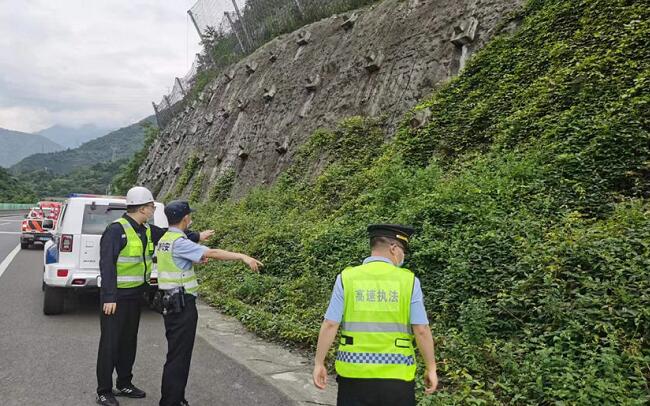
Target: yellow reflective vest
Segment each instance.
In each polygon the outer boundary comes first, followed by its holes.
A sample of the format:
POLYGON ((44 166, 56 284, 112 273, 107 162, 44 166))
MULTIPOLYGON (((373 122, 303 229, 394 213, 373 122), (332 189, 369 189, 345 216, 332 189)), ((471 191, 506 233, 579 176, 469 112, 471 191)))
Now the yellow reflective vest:
POLYGON ((377 261, 346 269, 340 274, 344 292, 344 311, 341 327, 341 341, 338 348, 335 365, 338 375, 350 378, 370 378, 395 379, 410 381, 414 380, 416 369, 415 354, 413 344, 414 338, 410 322, 410 306, 414 280, 414 274, 408 270, 381 261, 377 261))
POLYGON ((178 287, 184 287, 186 293, 196 295, 199 287, 198 280, 192 267, 188 270, 184 270, 178 267, 173 259, 173 246, 175 241, 182 238, 187 238, 185 234, 171 231, 167 231, 159 241, 156 252, 157 259, 158 279, 158 287, 162 290, 169 290, 178 287))
POLYGON ((114 222, 121 224, 124 230, 127 240, 125 247, 120 251, 116 266, 117 274, 117 288, 121 289, 137 287, 149 282, 152 266, 152 257, 154 249, 151 233, 149 226, 145 224, 147 240, 147 250, 144 249, 141 238, 137 234, 128 220, 124 218, 120 218, 114 222))

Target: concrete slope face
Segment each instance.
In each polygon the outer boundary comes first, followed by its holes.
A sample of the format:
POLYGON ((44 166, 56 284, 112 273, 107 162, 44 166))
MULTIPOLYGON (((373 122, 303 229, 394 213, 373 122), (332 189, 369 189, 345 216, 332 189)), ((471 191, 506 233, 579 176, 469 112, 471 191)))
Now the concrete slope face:
POLYGON ((509 14, 520 7, 524 0, 386 0, 371 7, 321 20, 295 32, 277 38, 222 73, 202 91, 198 99, 188 103, 162 131, 140 170, 139 182, 154 190, 158 196, 178 197, 176 181, 190 156, 196 156, 200 165, 181 193, 187 197, 195 180, 200 179, 204 199, 210 186, 226 173, 236 172, 233 197, 240 196, 255 185, 272 183, 289 164, 298 147, 318 128, 332 128, 342 119, 355 115, 388 117, 388 127, 394 126, 403 113, 459 71, 470 56, 486 44, 509 14))

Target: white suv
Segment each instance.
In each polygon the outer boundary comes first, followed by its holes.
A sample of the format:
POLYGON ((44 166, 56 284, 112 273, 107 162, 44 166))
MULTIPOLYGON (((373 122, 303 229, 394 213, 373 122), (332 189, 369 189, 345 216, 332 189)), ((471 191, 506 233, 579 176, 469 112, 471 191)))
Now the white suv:
MULTIPOLYGON (((100 280, 99 264, 100 250, 100 238, 105 229, 109 224, 123 215, 126 210, 126 200, 122 197, 90 195, 72 195, 64 204, 53 234, 53 239, 45 244, 44 251, 44 268, 43 279, 44 301, 43 311, 47 315, 59 314, 63 312, 66 289, 98 289, 100 280)), ((152 224, 165 229, 168 225, 162 203, 155 202, 156 208, 152 224)), ((151 279, 152 284, 157 285, 157 274, 153 268, 151 279)))

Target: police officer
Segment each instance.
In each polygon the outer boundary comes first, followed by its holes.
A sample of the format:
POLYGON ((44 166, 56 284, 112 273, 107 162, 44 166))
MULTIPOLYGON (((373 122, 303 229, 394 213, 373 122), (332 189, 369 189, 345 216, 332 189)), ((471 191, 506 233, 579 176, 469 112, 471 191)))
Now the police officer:
MULTIPOLYGON (((148 287, 149 277, 151 271, 154 246, 167 230, 146 223, 155 212, 154 199, 150 191, 143 187, 132 187, 126 195, 127 211, 124 215, 106 228, 100 240, 100 266, 101 282, 100 295, 102 306, 100 321, 101 335, 97 360, 97 404, 111 406, 119 405, 113 394, 113 371, 117 369, 116 395, 134 398, 144 398, 146 393, 132 384, 132 367, 136 357, 137 337, 140 318, 140 300, 148 287)), ((214 232, 209 230, 202 233, 192 233, 187 237, 196 241, 210 238, 214 232)))
POLYGON ((415 383, 416 363, 413 345, 415 340, 425 363, 425 394, 431 394, 437 388, 437 376, 433 340, 423 302, 423 296, 419 281, 409 270, 401 268, 408 248, 409 240, 414 231, 412 227, 390 224, 377 224, 368 226, 372 254, 360 266, 346 268, 337 277, 329 306, 320 330, 313 373, 313 381, 316 387, 324 389, 327 383, 327 370, 325 366, 325 357, 335 338, 340 324, 342 331, 335 363, 337 374, 338 389, 337 406, 415 405, 415 383))
POLYGON ((221 260, 238 260, 243 262, 256 273, 263 264, 255 259, 243 254, 210 248, 194 243, 187 238, 186 231, 192 222, 191 215, 192 210, 187 201, 172 201, 164 208, 170 227, 158 244, 156 250, 159 289, 164 290, 164 322, 168 344, 168 350, 162 378, 160 406, 185 406, 190 405, 185 398, 185 390, 188 378, 197 325, 198 316, 196 306, 196 298, 199 285, 192 264, 204 262, 211 258, 221 260))

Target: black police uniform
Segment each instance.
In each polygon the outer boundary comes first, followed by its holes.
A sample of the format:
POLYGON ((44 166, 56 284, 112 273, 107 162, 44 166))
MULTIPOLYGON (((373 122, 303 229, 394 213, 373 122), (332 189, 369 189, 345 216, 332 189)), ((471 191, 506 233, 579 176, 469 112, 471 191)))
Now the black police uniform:
MULTIPOLYGON (((117 370, 117 388, 124 388, 131 385, 132 376, 132 368, 136 357, 137 339, 140 317, 140 301, 144 292, 149 288, 147 283, 135 288, 117 288, 117 277, 116 264, 120 252, 126 245, 127 240, 122 225, 113 222, 105 230, 100 241, 100 272, 102 280, 100 291, 100 299, 102 307, 106 303, 117 303, 115 315, 107 315, 101 310, 100 323, 101 334, 98 351, 96 371, 98 384, 97 389, 97 395, 108 394, 112 392, 113 383, 112 379, 113 371, 117 370)), ((141 239, 143 247, 147 248, 146 228, 126 214, 122 216, 127 220, 141 239)), ((167 230, 150 224, 152 239, 155 245, 167 230)), ((200 233, 189 233, 188 238, 195 242, 199 241, 200 233)))
MULTIPOLYGON (((198 314, 196 306, 196 297, 179 290, 175 295, 166 294, 163 305, 165 309, 163 313, 165 332, 168 343, 168 349, 163 370, 161 389, 161 399, 158 406, 168 406, 187 405, 185 398, 185 391, 188 379, 198 320, 198 314)), ((165 213, 170 224, 179 222, 184 216, 193 212, 187 201, 173 201, 165 206, 165 213)))

